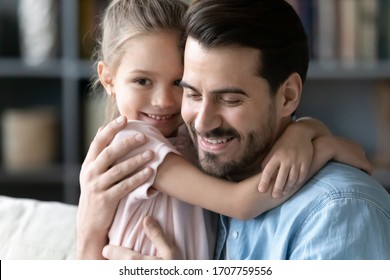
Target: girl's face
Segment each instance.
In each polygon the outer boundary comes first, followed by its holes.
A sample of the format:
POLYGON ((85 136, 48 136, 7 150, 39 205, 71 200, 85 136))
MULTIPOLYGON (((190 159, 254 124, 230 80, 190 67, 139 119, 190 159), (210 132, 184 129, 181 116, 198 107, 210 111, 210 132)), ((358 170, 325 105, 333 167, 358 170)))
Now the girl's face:
MULTIPOLYGON (((159 32, 137 36, 125 43, 127 49, 114 75, 108 74, 105 79, 103 68, 99 73, 108 94, 114 95, 120 114, 125 116, 130 120, 138 120, 147 122, 155 126, 165 137, 174 136, 177 132, 178 127, 182 124, 181 112, 182 89, 179 85, 183 71, 182 55, 178 47, 179 41, 179 35, 173 32, 159 32)), ((104 65, 100 67, 107 68, 104 65)))

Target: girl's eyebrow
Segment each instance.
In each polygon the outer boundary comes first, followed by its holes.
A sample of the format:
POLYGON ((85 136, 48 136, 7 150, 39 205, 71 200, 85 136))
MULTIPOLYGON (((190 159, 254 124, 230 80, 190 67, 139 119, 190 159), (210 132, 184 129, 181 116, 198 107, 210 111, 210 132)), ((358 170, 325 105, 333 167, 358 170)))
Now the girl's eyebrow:
POLYGON ((142 75, 154 74, 154 72, 140 69, 135 69, 128 72, 131 74, 135 74, 133 73, 138 74, 144 74, 142 75))
MULTIPOLYGON (((247 95, 243 89, 236 87, 226 87, 224 88, 216 89, 211 91, 210 94, 214 94, 214 95, 230 93, 241 94, 247 96, 247 95)), ((188 88, 192 90, 197 93, 200 93, 200 91, 186 82, 182 80, 181 81, 179 84, 180 86, 184 88, 188 88)))

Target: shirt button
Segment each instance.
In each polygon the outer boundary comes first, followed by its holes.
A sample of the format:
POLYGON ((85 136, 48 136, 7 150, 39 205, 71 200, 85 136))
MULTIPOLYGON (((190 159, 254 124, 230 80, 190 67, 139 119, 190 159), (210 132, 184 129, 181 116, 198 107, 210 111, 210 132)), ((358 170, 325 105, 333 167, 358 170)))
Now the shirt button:
POLYGON ((233 231, 232 236, 233 239, 237 239, 239 235, 239 232, 237 231, 233 231))

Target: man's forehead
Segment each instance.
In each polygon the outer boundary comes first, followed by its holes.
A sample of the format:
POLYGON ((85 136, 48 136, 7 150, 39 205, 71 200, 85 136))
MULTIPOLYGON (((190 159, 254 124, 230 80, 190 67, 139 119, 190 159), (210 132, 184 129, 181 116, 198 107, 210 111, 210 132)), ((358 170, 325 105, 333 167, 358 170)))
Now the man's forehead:
POLYGON ((189 36, 186 41, 185 49, 184 53, 188 55, 203 54, 217 54, 223 52, 227 52, 238 53, 242 52, 250 54, 255 54, 259 55, 260 54, 260 50, 252 47, 244 46, 237 44, 218 45, 214 46, 206 46, 201 43, 197 40, 190 36, 189 36))
POLYGON ((209 77, 211 75, 214 77, 219 77, 222 79, 234 79, 240 76, 258 76, 260 61, 260 51, 254 48, 240 47, 235 45, 210 47, 205 47, 193 38, 188 38, 185 51, 184 66, 184 72, 183 79, 188 79, 193 77, 193 75, 209 77))

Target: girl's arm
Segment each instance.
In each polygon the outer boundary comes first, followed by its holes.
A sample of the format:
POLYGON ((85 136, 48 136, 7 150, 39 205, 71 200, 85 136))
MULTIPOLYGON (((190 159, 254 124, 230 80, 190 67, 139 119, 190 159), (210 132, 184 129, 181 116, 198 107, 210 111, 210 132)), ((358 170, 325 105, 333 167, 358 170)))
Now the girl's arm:
MULTIPOLYGON (((318 131, 325 136, 318 136, 310 130, 310 126, 316 127, 315 120, 309 119, 304 123, 296 123, 296 129, 287 132, 292 135, 295 133, 302 138, 296 148, 288 155, 288 159, 292 159, 292 166, 300 152, 304 153, 308 146, 314 151, 314 156, 310 156, 308 164, 303 161, 298 178, 301 178, 300 172, 305 172, 304 176, 298 181, 297 185, 282 196, 273 197, 270 188, 264 193, 258 191, 258 186, 263 174, 256 175, 239 183, 225 181, 205 174, 181 157, 173 154, 168 154, 164 161, 158 169, 154 187, 161 191, 188 203, 196 205, 209 210, 239 219, 250 219, 281 204, 295 193, 301 185, 331 159, 337 160, 365 170, 370 170, 370 164, 365 157, 363 149, 355 143, 325 134, 330 133, 327 129, 323 130, 320 126, 318 131)), ((271 186, 275 180, 271 178, 271 186)), ((291 166, 291 171, 297 168, 291 166)), ((279 165, 284 166, 282 161, 279 165)), ((293 147, 288 144, 288 148, 293 147)), ((284 153, 275 153, 279 155, 284 153)))
MULTIPOLYGON (((323 136, 315 139, 313 143, 315 148, 315 151, 313 159, 313 165, 312 167, 313 171, 319 170, 320 168, 330 160, 334 160, 335 161, 353 166, 369 174, 371 174, 373 170, 373 166, 371 162, 367 159, 365 152, 362 146, 355 142, 350 140, 339 137, 333 136, 323 136)), ((313 175, 309 173, 309 176, 313 175)))
POLYGON ((261 193, 257 190, 260 174, 254 176, 239 183, 219 179, 205 174, 182 157, 170 152, 166 157, 158 169, 156 178, 153 187, 158 190, 185 202, 228 216, 240 219, 248 219, 266 211, 286 200, 287 196, 282 198, 273 199, 269 190, 267 193, 261 193), (252 204, 259 206, 256 214, 248 217, 247 210, 251 211, 253 209, 252 204))

